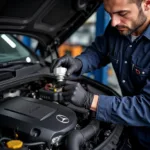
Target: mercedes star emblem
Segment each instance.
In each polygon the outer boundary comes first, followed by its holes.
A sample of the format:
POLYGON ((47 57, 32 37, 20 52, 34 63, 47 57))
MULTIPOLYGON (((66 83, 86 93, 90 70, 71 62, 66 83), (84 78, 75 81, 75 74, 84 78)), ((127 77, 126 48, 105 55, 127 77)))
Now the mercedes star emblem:
POLYGON ((65 124, 69 123, 69 118, 65 117, 67 116, 61 115, 60 114, 56 116, 56 119, 60 122, 65 124))

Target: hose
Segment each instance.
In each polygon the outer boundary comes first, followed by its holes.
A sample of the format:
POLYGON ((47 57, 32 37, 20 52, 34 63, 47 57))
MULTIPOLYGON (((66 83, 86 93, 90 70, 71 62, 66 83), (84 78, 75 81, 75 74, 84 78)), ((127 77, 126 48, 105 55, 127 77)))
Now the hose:
POLYGON ((70 134, 67 138, 66 144, 67 150, 79 150, 82 145, 91 138, 98 132, 100 126, 100 122, 97 120, 92 120, 86 127, 80 130, 75 130, 72 132, 70 134))

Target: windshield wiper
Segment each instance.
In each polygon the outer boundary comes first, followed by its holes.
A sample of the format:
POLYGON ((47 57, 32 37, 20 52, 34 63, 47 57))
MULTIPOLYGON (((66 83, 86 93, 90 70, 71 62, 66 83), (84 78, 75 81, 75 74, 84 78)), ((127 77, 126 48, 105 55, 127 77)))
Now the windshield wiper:
POLYGON ((24 65, 32 65, 39 64, 43 66, 44 64, 39 61, 28 62, 24 61, 10 61, 12 62, 8 62, 0 63, 0 68, 3 68, 15 65, 21 65, 19 64, 24 65))

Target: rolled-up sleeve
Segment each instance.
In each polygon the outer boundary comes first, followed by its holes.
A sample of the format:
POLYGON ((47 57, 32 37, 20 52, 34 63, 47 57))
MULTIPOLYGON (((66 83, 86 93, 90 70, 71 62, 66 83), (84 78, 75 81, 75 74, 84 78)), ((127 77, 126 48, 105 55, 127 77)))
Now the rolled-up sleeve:
POLYGON ((99 98, 96 116, 97 119, 100 120, 117 124, 121 124, 135 126, 150 126, 150 79, 148 79, 146 84, 139 95, 131 96, 120 97, 114 96, 110 96, 100 95, 99 98))

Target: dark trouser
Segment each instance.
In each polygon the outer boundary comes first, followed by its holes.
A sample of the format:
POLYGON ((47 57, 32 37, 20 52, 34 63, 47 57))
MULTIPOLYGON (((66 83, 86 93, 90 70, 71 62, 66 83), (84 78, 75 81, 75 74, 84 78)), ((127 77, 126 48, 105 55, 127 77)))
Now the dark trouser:
POLYGON ((150 149, 144 148, 135 137, 130 138, 129 140, 131 144, 132 150, 150 150, 150 149))
MULTIPOLYGON (((121 136, 119 140, 118 147, 117 145, 117 150, 150 150, 150 146, 148 145, 150 145, 149 141, 146 140, 145 142, 145 135, 144 137, 140 135, 140 136, 141 137, 137 138, 139 136, 136 136, 134 128, 129 127, 125 127, 121 136), (138 140, 141 139, 141 141, 138 140)), ((137 133, 139 133, 138 131, 137 133)))
POLYGON ((129 139, 132 149, 133 150, 150 150, 150 146, 149 148, 146 148, 146 144, 141 144, 141 140, 140 142, 136 135, 134 130, 132 129, 134 128, 127 128, 127 131, 129 139))

